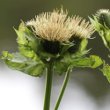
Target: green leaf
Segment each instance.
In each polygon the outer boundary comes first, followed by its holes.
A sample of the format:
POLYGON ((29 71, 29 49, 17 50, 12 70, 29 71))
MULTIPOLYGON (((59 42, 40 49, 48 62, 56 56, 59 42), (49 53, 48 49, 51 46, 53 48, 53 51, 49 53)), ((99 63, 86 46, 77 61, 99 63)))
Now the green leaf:
POLYGON ((104 24, 101 24, 96 16, 93 16, 93 20, 91 17, 90 20, 91 22, 97 32, 98 32, 102 39, 105 46, 109 51, 110 49, 110 31, 109 27, 105 26, 107 25, 103 23, 104 24))
POLYGON ((2 54, 1 59, 8 59, 6 58, 11 59, 13 58, 13 55, 8 53, 8 51, 3 51, 2 54))
POLYGON ((110 65, 106 64, 104 64, 103 69, 100 70, 102 71, 104 75, 107 79, 109 82, 110 84, 110 65))
POLYGON ((84 57, 79 56, 78 58, 77 54, 75 58, 75 55, 73 58, 73 56, 69 54, 65 54, 67 55, 64 55, 64 57, 55 62, 54 67, 55 71, 59 73, 60 74, 62 74, 67 71, 68 67, 75 68, 79 67, 86 68, 84 67, 92 68, 93 68, 93 69, 98 67, 102 65, 103 63, 102 59, 99 57, 95 55, 91 55, 90 57, 86 57, 82 56, 84 57))
POLYGON ((104 34, 100 35, 105 38, 104 39, 103 41, 106 47, 110 50, 110 29, 108 30, 109 29, 104 30, 103 34, 104 32, 104 34))
POLYGON ((105 27, 101 24, 100 24, 96 16, 93 16, 93 18, 89 17, 90 20, 92 25, 93 25, 96 31, 99 31, 103 29, 105 27))
POLYGON ((4 54, 4 51, 2 56, 5 62, 10 68, 21 71, 29 75, 34 76, 41 76, 43 72, 45 69, 45 65, 41 60, 37 60, 33 61, 33 60, 28 58, 28 59, 20 54, 21 53, 15 53, 9 54, 11 53, 5 52, 4 54), (11 58, 10 57, 11 54, 11 58))
POLYGON ((26 64, 25 63, 17 62, 9 60, 5 60, 5 62, 8 66, 9 68, 17 70, 22 71, 22 69, 26 67, 26 64))
POLYGON ((15 33, 16 32, 18 36, 17 41, 18 44, 23 45, 28 45, 28 39, 27 41, 26 36, 24 32, 20 31, 15 29, 15 33))
POLYGON ((58 60, 60 61, 56 61, 54 64, 54 68, 55 72, 59 74, 60 75, 61 75, 66 72, 69 66, 69 64, 65 62, 58 60))
POLYGON ((99 56, 93 55, 90 56, 91 63, 92 65, 91 66, 92 68, 96 68, 103 64, 103 61, 102 60, 99 56))
POLYGON ((110 29, 103 28, 105 29, 98 31, 98 32, 102 39, 105 46, 109 51, 110 49, 110 29))
POLYGON ((45 68, 44 69, 44 65, 40 64, 37 64, 37 63, 33 65, 30 65, 23 70, 23 72, 33 76, 41 76, 42 75, 45 68))
POLYGON ((3 58, 6 64, 10 67, 14 69, 20 70, 25 67, 25 63, 24 63, 27 59, 18 53, 15 53, 11 54, 7 52, 3 52, 2 55, 3 58), (10 57, 11 55, 11 59, 10 57), (7 54, 7 55, 6 56, 6 54, 7 54))
POLYGON ((100 57, 99 57, 95 55, 91 55, 90 57, 86 57, 73 60, 72 65, 75 67, 83 67, 96 68, 103 64, 103 62, 100 57))
POLYGON ((86 39, 82 39, 81 43, 79 47, 79 52, 81 52, 85 51, 88 43, 88 40, 86 39))
POLYGON ((20 45, 21 47, 21 45, 29 47, 36 52, 37 48, 39 44, 37 37, 27 28, 24 22, 23 21, 20 25, 18 30, 15 29, 15 33, 16 32, 18 36, 17 41, 18 45, 20 45))
POLYGON ((36 39, 34 34, 33 36, 33 33, 28 29, 24 23, 23 21, 20 25, 18 30, 15 29, 16 32, 18 36, 17 40, 18 44, 18 48, 21 54, 26 57, 29 58, 37 60, 39 59, 36 53, 36 52, 38 48, 39 43, 37 39, 37 37, 36 39))
POLYGON ((31 49, 29 48, 31 47, 25 46, 19 46, 19 50, 22 55, 28 58, 30 58, 34 60, 39 60, 39 58, 37 54, 31 49))

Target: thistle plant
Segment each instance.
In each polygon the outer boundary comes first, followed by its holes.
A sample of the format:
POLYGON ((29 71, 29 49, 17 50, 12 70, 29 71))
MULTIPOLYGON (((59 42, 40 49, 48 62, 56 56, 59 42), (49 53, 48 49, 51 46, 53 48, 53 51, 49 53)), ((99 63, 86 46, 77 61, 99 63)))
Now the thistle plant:
MULTIPOLYGON (((18 70, 32 76, 37 77, 41 77, 45 72, 46 76, 46 86, 44 102, 44 106, 43 110, 50 110, 50 103, 52 83, 53 78, 53 74, 58 74, 60 75, 65 74, 64 82, 63 83, 57 100, 55 106, 54 110, 58 110, 61 101, 68 82, 69 80, 70 73, 72 72, 72 69, 81 67, 84 68, 94 68, 92 69, 99 68, 100 70, 100 66, 103 66, 104 62, 99 56, 95 55, 91 55, 87 54, 90 53, 90 49, 87 49, 88 41, 91 37, 95 30, 94 29, 93 25, 91 25, 89 21, 87 21, 81 17, 75 15, 73 16, 68 16, 68 11, 65 11, 61 8, 60 10, 56 9, 51 12, 44 12, 38 15, 33 19, 29 21, 25 22, 22 21, 18 29, 14 29, 17 34, 18 52, 12 53, 7 52, 9 51, 3 51, 2 55, 1 59, 2 58, 9 67, 13 69, 18 70)), ((108 74, 108 68, 103 68, 105 69, 101 69, 104 74, 110 82, 110 69, 108 74)))
MULTIPOLYGON (((110 53, 110 10, 108 9, 100 9, 92 16, 94 17, 90 18, 90 20, 92 24, 94 27, 94 28, 98 33, 102 39, 105 46, 108 50, 110 53)), ((102 71, 103 72, 106 77, 107 75, 108 80, 110 80, 110 74, 109 76, 110 70, 110 66, 108 64, 104 64, 102 71)))
POLYGON ((91 22, 93 25, 95 29, 99 34, 101 37, 106 48, 110 51, 110 13, 109 9, 101 9, 97 11, 95 15, 93 15, 93 18, 90 18, 91 22))

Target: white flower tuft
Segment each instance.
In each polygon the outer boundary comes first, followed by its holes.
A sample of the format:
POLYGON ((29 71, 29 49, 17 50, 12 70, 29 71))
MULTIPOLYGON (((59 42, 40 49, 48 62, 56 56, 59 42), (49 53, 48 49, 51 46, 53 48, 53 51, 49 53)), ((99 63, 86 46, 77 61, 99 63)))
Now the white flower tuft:
POLYGON ((45 39, 49 41, 60 41, 58 42, 68 41, 71 37, 75 35, 76 36, 83 38, 89 38, 94 31, 93 26, 88 22, 87 22, 80 17, 78 16, 68 17, 68 13, 67 11, 63 11, 63 9, 57 10, 58 9, 54 10, 52 11, 54 12, 45 12, 35 17, 35 19, 33 19, 27 22, 26 24, 32 28, 32 29, 35 33, 35 34, 43 39, 45 39))
POLYGON ((110 10, 108 9, 101 9, 96 12, 96 16, 98 17, 102 14, 106 14, 110 12, 110 10))

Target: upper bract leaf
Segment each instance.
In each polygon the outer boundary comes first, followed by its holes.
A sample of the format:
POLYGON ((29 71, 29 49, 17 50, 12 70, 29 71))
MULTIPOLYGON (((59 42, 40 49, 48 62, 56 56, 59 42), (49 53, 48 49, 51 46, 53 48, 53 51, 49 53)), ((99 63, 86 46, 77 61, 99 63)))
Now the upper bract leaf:
POLYGON ((36 36, 35 38, 35 35, 28 29, 24 23, 23 21, 20 25, 18 30, 15 29, 16 32, 18 36, 17 41, 18 45, 20 45, 21 47, 21 45, 30 47, 32 49, 35 51, 36 51, 38 46, 38 41, 36 36))

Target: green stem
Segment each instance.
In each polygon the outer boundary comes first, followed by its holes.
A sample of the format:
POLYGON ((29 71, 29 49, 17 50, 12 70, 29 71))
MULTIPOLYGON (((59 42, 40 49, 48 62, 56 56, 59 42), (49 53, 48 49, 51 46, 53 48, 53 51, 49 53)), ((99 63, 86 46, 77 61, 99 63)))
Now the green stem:
POLYGON ((50 110, 50 103, 51 93, 52 83, 53 69, 52 63, 49 63, 49 65, 47 69, 47 72, 46 76, 47 74, 46 79, 46 88, 45 93, 44 106, 44 110, 50 110))
POLYGON ((58 110, 59 106, 64 94, 67 84, 69 80, 70 68, 68 68, 68 69, 65 76, 64 81, 62 86, 61 91, 60 93, 56 104, 54 110, 58 110))

